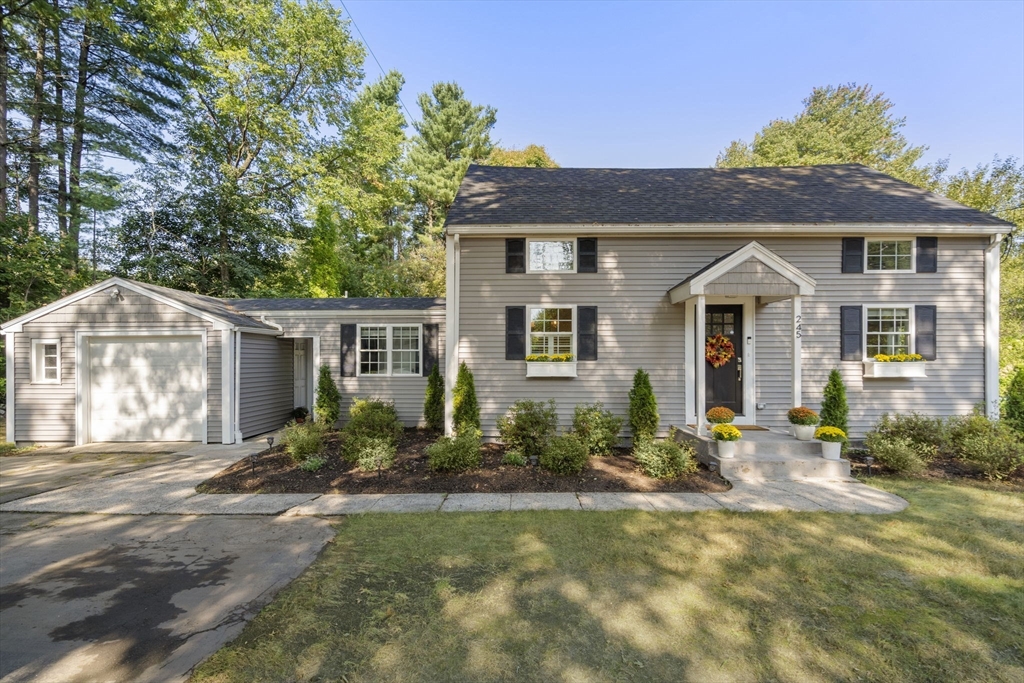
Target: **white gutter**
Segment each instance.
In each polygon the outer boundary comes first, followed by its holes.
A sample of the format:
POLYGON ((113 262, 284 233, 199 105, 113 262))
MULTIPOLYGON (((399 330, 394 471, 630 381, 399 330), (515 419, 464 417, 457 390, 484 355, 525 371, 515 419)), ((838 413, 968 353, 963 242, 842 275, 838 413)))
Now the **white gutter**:
POLYGON ((3 332, 6 340, 5 345, 6 377, 6 441, 15 442, 15 346, 16 333, 8 330, 3 332))
POLYGON ((1000 296, 1000 247, 1004 234, 993 234, 984 254, 985 272, 985 318, 984 332, 985 368, 985 409, 989 418, 996 419, 1000 416, 999 374, 1000 369, 999 362, 1000 324, 999 316, 1000 296))
POLYGON ((234 406, 233 415, 234 443, 241 443, 243 440, 240 424, 240 369, 241 347, 241 332, 236 329, 233 333, 235 337, 234 368, 234 383, 233 394, 234 406))
POLYGON ((284 331, 282 326, 275 323, 271 322, 266 319, 266 315, 260 315, 260 322, 275 328, 283 334, 284 331))
POLYGON ((458 234, 448 234, 446 238, 446 300, 445 319, 446 351, 444 384, 445 382, 445 434, 451 436, 453 415, 453 390, 459 366, 459 285, 460 281, 459 272, 460 256, 459 258, 460 238, 458 234))

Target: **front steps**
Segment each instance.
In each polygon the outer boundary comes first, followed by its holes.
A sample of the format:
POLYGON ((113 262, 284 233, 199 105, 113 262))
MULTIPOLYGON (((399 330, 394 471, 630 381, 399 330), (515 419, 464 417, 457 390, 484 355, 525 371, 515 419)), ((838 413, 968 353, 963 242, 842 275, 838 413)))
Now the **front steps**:
POLYGON ((796 481, 815 480, 852 481, 850 463, 846 459, 828 460, 821 456, 821 443, 817 441, 799 441, 788 434, 775 431, 743 430, 743 438, 736 443, 736 455, 732 458, 719 458, 717 448, 717 443, 707 437, 697 435, 692 429, 687 428, 677 431, 678 438, 695 445, 699 460, 729 481, 796 481))

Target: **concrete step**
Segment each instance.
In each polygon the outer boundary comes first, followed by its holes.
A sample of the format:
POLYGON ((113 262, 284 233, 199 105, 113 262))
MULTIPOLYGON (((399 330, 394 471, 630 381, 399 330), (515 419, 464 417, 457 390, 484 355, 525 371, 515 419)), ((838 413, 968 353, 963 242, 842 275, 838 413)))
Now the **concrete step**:
POLYGON ((792 458, 780 456, 770 458, 756 456, 752 457, 720 458, 712 455, 710 459, 724 478, 733 481, 796 481, 810 479, 851 480, 850 462, 846 460, 828 460, 821 457, 804 457, 792 458))
POLYGON ((758 440, 751 438, 745 438, 735 442, 735 451, 737 455, 757 455, 764 454, 798 456, 821 456, 822 451, 821 442, 816 440, 808 441, 799 441, 793 438, 782 436, 781 438, 769 440, 758 440))

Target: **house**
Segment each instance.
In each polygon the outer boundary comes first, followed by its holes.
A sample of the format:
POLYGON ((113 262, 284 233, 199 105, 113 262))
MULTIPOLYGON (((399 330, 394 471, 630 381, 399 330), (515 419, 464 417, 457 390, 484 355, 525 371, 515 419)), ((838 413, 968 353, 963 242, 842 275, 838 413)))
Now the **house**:
POLYGON ((421 424, 426 375, 439 363, 446 378, 448 425, 451 421, 451 391, 460 361, 474 371, 485 437, 497 437, 496 420, 514 400, 555 398, 563 426, 578 403, 599 401, 625 415, 634 372, 640 367, 650 372, 664 427, 700 423, 708 406, 723 405, 736 411, 737 423, 782 428, 793 405, 819 406, 828 371, 838 367, 847 383, 852 437, 862 436, 884 411, 915 411, 937 415, 965 413, 982 403, 990 414, 998 409, 999 243, 1012 225, 859 165, 733 169, 549 169, 470 166, 446 221, 447 299, 218 299, 114 277, 2 325, 7 355, 7 438, 21 442, 58 443, 171 440, 231 443, 281 427, 296 406, 311 407, 320 365, 328 365, 346 402, 359 395, 393 399, 405 425, 421 424), (879 363, 875 354, 918 353, 923 363, 879 363), (708 336, 721 353, 713 365, 705 359, 708 336), (565 363, 538 360, 566 354, 565 363))

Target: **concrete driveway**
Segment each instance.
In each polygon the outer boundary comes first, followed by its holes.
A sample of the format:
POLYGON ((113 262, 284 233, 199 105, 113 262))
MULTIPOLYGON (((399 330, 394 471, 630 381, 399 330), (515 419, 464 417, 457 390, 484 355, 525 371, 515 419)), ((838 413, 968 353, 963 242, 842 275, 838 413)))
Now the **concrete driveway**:
POLYGON ((194 666, 239 634, 245 622, 311 563, 334 532, 327 521, 305 517, 255 517, 137 516, 0 513, 0 681, 184 681, 194 666))

